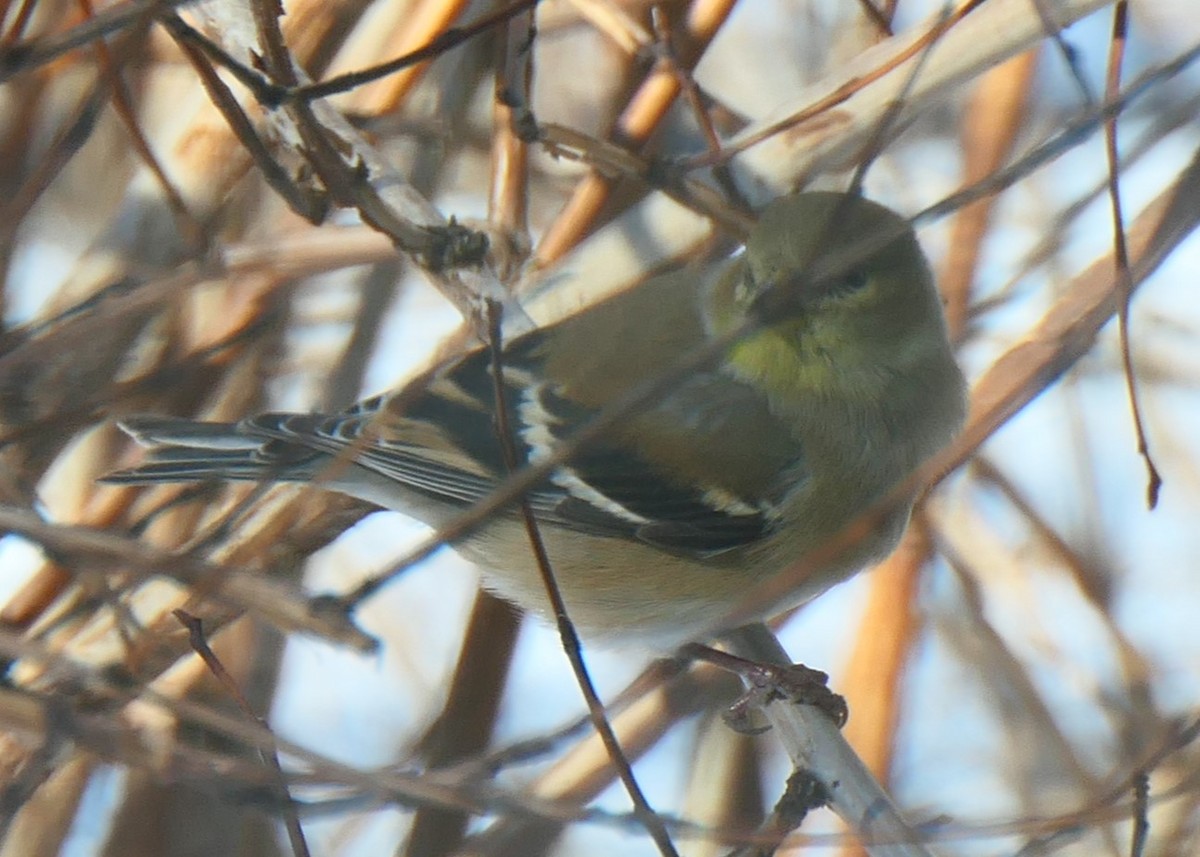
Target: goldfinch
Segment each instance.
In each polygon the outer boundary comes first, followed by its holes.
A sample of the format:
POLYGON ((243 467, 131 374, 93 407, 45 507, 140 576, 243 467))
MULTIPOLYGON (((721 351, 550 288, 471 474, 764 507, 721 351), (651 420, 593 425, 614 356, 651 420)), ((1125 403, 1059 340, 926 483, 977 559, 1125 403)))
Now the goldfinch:
MULTIPOLYGON (((616 398, 729 332, 745 330, 715 358, 585 447, 528 494, 571 618, 585 635, 681 642, 723 631, 728 613, 757 583, 799 561, 901 481, 958 432, 965 415, 964 381, 953 356, 936 287, 914 233, 901 217, 878 204, 844 193, 808 192, 780 198, 764 210, 741 255, 706 274, 691 269, 662 275, 560 322, 506 342, 502 358, 503 388, 519 464, 538 461, 616 398)), ((494 419, 494 386, 489 351, 481 347, 407 389, 371 398, 337 415, 271 413, 224 425, 156 417, 127 418, 121 428, 150 451, 142 465, 105 476, 106 482, 129 484, 230 480, 312 482, 413 516, 436 528, 486 496, 508 474, 494 419)), ((455 544, 456 549, 482 567, 487 586, 524 608, 545 612, 547 599, 515 504, 455 544)), ((872 535, 813 572, 777 603, 763 605, 764 616, 807 600, 890 551, 907 523, 911 502, 896 508, 872 535)))

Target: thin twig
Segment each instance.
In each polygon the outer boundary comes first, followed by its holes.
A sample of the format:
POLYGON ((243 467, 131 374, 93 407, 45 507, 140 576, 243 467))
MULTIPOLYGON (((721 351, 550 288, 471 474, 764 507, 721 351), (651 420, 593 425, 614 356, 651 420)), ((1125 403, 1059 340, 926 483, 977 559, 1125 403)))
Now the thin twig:
POLYGON ((183 610, 173 610, 173 615, 188 631, 190 645, 246 716, 269 736, 268 743, 260 744, 258 748, 259 757, 268 769, 277 786, 283 821, 295 857, 307 857, 310 853, 298 816, 289 795, 286 777, 279 760, 278 749, 273 740, 273 733, 267 721, 253 709, 235 680, 209 645, 205 636, 201 620, 183 610))
MULTIPOLYGON (((643 825, 664 857, 679 857, 662 820, 649 804, 633 773, 632 768, 612 728, 583 658, 582 644, 575 626, 570 617, 536 521, 532 507, 525 495, 519 500, 521 517, 562 644, 594 725, 603 742, 634 807, 634 814, 643 825)), ((489 305, 491 335, 489 345, 498 432, 505 460, 511 473, 518 467, 513 429, 507 411, 505 382, 503 374, 502 313, 498 304, 489 305)))

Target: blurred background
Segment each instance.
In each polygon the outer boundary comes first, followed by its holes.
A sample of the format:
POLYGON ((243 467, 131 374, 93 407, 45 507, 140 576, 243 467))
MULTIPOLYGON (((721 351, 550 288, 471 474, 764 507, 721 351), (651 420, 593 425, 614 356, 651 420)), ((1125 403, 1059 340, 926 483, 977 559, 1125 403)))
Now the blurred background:
MULTIPOLYGON (((1200 18, 1187 0, 977 0, 944 6, 929 0, 544 0, 540 3, 373 0, 245 0, 200 3, 0 0, 0 530, 0 637, 7 666, 0 700, 0 855, 657 855, 598 746, 555 632, 478 591, 476 571, 445 548, 407 569, 348 614, 309 609, 393 568, 431 533, 413 520, 317 490, 217 486, 109 487, 94 480, 138 455, 113 420, 142 412, 235 419, 267 409, 330 410, 394 386, 475 342, 460 312, 477 295, 515 295, 534 322, 550 321, 671 265, 729 257, 750 211, 794 187, 847 188, 857 171, 868 195, 912 217, 940 280, 974 405, 953 469, 928 496, 894 557, 780 621, 779 634, 793 658, 828 672, 851 706, 847 735, 937 854, 1200 854, 1196 732, 1200 727, 1199 242, 1190 234, 1200 214, 1200 18), (426 230, 449 219, 489 237, 489 257, 430 245, 426 230), (1115 319, 1128 306, 1127 341, 1115 319)), ((720 718, 739 688, 716 671, 655 664, 661 653, 630 645, 586 649, 585 657, 652 806, 669 818, 680 854, 737 854, 781 794, 791 766, 774 735, 738 736, 720 718)), ((862 853, 830 812, 816 810, 778 853, 862 853)))

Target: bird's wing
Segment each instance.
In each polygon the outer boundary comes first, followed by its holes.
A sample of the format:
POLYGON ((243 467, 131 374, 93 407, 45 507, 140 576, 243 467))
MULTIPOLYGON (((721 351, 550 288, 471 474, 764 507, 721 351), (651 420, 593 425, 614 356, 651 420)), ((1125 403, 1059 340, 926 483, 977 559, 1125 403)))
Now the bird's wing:
MULTIPOLYGON (((742 384, 714 373, 697 375, 628 420, 623 428, 582 449, 527 496, 538 521, 593 534, 639 540, 676 554, 705 558, 754 543, 772 527, 780 492, 802 466, 798 444, 742 384), (708 449, 736 449, 751 427, 761 444, 746 457, 762 475, 738 472, 742 484, 709 476, 704 466, 682 477, 678 467, 666 466, 656 450, 632 440, 634 424, 657 435, 662 449, 684 448, 699 441, 708 449)), ((492 369, 485 350, 469 355, 433 378, 424 389, 371 398, 337 415, 266 414, 234 424, 208 424, 154 417, 136 417, 122 423, 128 432, 151 450, 145 464, 107 476, 105 481, 127 483, 221 479, 337 480, 337 468, 351 462, 431 500, 465 508, 489 495, 508 472, 495 426, 492 369)), ((535 375, 536 354, 518 347, 506 352, 504 394, 519 467, 543 457, 595 417, 600 408, 577 403, 562 387, 535 375)))

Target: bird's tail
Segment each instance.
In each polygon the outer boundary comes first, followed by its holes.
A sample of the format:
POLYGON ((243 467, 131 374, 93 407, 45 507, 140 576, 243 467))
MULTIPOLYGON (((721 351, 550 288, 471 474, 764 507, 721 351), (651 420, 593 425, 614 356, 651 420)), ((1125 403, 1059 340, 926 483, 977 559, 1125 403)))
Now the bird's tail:
POLYGON ((145 460, 136 467, 110 472, 99 479, 103 482, 113 484, 147 484, 163 482, 195 482, 213 480, 295 480, 304 478, 312 472, 312 460, 317 457, 312 451, 273 438, 244 423, 199 422, 176 418, 152 416, 135 416, 119 421, 120 428, 148 451, 145 460))

